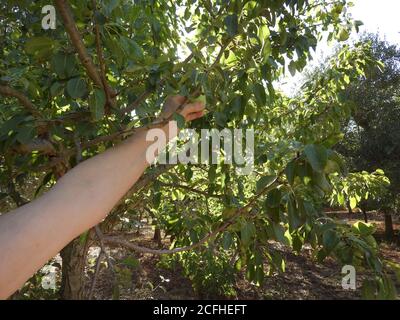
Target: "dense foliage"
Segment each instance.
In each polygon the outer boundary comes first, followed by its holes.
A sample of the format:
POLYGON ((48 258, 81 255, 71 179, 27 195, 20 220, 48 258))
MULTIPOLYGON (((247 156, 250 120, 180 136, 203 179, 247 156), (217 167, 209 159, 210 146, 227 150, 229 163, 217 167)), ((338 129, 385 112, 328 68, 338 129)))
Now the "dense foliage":
POLYGON ((384 65, 384 69, 376 68, 369 70, 368 77, 352 83, 347 90, 346 95, 352 100, 355 105, 354 115, 346 126, 345 137, 337 149, 347 158, 351 170, 359 171, 363 170, 372 171, 380 168, 384 170, 391 182, 389 190, 381 203, 381 207, 385 207, 387 211, 395 213, 399 207, 400 181, 400 171, 399 162, 400 150, 399 135, 400 129, 398 120, 400 116, 400 51, 398 47, 389 44, 375 35, 365 35, 362 41, 371 41, 371 54, 384 65))

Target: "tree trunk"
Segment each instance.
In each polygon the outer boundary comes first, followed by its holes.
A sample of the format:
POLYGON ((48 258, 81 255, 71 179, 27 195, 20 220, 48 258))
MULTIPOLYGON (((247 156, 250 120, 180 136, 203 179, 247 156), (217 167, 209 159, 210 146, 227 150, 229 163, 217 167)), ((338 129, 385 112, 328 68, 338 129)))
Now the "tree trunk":
MULTIPOLYGON (((71 241, 67 246, 62 249, 60 253, 62 260, 62 275, 60 293, 61 300, 81 300, 85 298, 84 285, 84 275, 87 257, 87 254, 90 235, 90 229, 86 235, 84 241, 79 237, 71 241)), ((53 167, 53 172, 54 176, 57 181, 67 173, 69 167, 67 163, 62 162, 53 167)), ((77 164, 82 160, 81 154, 77 154, 76 160, 77 164)), ((53 157, 49 157, 51 161, 53 157)))
POLYGON ((346 206, 349 214, 353 214, 353 212, 350 204, 350 200, 347 199, 346 202, 346 206))
POLYGON ((362 212, 364 216, 364 219, 365 223, 368 223, 368 214, 366 209, 364 208, 362 208, 362 212))
POLYGON ((80 300, 84 299, 84 274, 86 262, 87 252, 87 240, 83 244, 80 238, 77 238, 71 242, 60 252, 62 259, 62 280, 60 293, 61 299, 66 300, 80 300))
POLYGON ((389 241, 393 240, 394 236, 394 232, 393 225, 392 216, 390 213, 386 212, 384 212, 385 218, 385 235, 387 240, 389 241))
POLYGON ((161 229, 157 227, 156 226, 153 239, 158 245, 160 247, 162 246, 161 237, 161 229))
MULTIPOLYGON (((89 239, 90 231, 88 233, 83 242, 81 236, 71 241, 67 246, 62 249, 60 253, 62 260, 62 276, 60 294, 61 299, 66 300, 84 300, 84 273, 86 264, 88 239, 89 239)), ((67 171, 67 165, 62 163, 53 168, 54 175, 58 181, 67 171)))

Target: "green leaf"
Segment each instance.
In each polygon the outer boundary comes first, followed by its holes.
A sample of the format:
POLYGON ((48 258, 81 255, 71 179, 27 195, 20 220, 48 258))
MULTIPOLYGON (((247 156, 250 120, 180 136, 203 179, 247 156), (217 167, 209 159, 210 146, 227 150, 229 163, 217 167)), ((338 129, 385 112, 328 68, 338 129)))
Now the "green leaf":
MULTIPOLYGON (((343 175, 347 175, 348 173, 348 171, 345 163, 341 156, 336 152, 330 152, 329 157, 330 160, 336 163, 339 169, 339 172, 343 175)), ((325 166, 325 172, 329 173, 329 167, 328 163, 326 168, 325 166)))
POLYGON ((269 38, 270 34, 270 31, 267 25, 261 25, 258 30, 258 36, 262 45, 262 54, 264 63, 271 54, 271 43, 269 38))
POLYGON ((256 188, 257 192, 263 191, 262 190, 266 187, 270 185, 270 184, 276 180, 276 176, 274 175, 267 175, 262 177, 257 181, 256 188))
POLYGON ((238 32, 238 17, 236 14, 232 14, 225 17, 224 21, 227 29, 228 34, 230 37, 234 37, 238 32))
POLYGON ((244 117, 243 116, 245 108, 245 103, 243 97, 239 95, 236 95, 232 101, 231 100, 230 109, 231 116, 232 116, 240 120, 244 117))
POLYGON ((367 236, 371 235, 375 232, 375 228, 372 224, 368 223, 365 223, 361 221, 357 221, 359 222, 354 223, 352 227, 352 230, 359 234, 363 236, 367 236))
POLYGON ((85 94, 87 90, 86 82, 81 78, 73 78, 75 79, 70 79, 67 84, 67 91, 68 93, 73 99, 82 98, 85 94))
POLYGON ((58 52, 52 59, 52 67, 58 76, 63 79, 71 76, 76 72, 75 67, 75 59, 74 55, 70 54, 65 54, 61 52, 58 52))
POLYGON ((243 222, 241 226, 241 237, 242 243, 246 246, 250 243, 251 239, 256 232, 256 230, 255 226, 253 222, 243 222))
POLYGON ((267 99, 266 92, 264 86, 259 83, 255 83, 253 86, 253 90, 256 100, 256 102, 259 107, 263 107, 266 105, 267 99))
POLYGON ((298 253, 300 253, 304 243, 304 241, 296 232, 292 237, 292 244, 293 250, 297 252, 298 253))
POLYGON ((0 135, 7 135, 11 132, 9 131, 17 131, 18 125, 24 121, 26 116, 24 115, 18 114, 20 115, 16 115, 10 119, 2 123, 2 124, 0 127, 0 135))
POLYGON ((276 252, 271 252, 272 262, 275 267, 281 272, 285 272, 285 269, 286 265, 285 261, 282 256, 279 252, 275 251, 276 252))
POLYGON ((110 16, 110 15, 115 8, 120 5, 120 0, 107 0, 109 1, 105 1, 105 5, 103 7, 104 12, 106 16, 110 16))
POLYGON ((295 176, 295 161, 291 161, 287 166, 285 170, 285 173, 289 183, 292 185, 293 185, 295 176))
POLYGON ((260 268, 256 268, 255 277, 256 284, 259 286, 263 284, 264 280, 264 272, 263 267, 258 267, 260 268))
POLYGON ((288 68, 291 75, 294 76, 295 76, 295 75, 297 71, 297 65, 295 61, 291 61, 289 64, 288 68))
POLYGON ((327 156, 327 151, 325 147, 311 144, 312 145, 307 145, 304 150, 306 156, 314 171, 322 172, 326 166, 328 157, 327 156))
POLYGON ((318 262, 320 263, 324 263, 323 262, 328 255, 329 254, 325 248, 321 248, 323 249, 318 250, 316 257, 318 262))
POLYGON ((190 167, 186 167, 188 168, 186 169, 184 174, 186 182, 190 182, 193 176, 193 171, 190 167))
POLYGON ((58 82, 55 82, 50 88, 50 92, 53 97, 57 96, 62 92, 63 88, 63 87, 62 83, 58 82))
POLYGON ((339 32, 337 37, 339 41, 344 41, 348 40, 350 36, 349 32, 345 27, 341 27, 341 28, 339 32))
POLYGON ((277 208, 280 206, 281 198, 282 195, 280 190, 278 189, 272 189, 268 194, 266 199, 265 204, 268 208, 277 208))
POLYGON ((154 207, 157 208, 160 206, 162 194, 161 192, 155 192, 154 197, 153 195, 152 202, 154 207))
POLYGON ((217 167, 216 165, 210 165, 208 173, 208 177, 209 181, 215 181, 216 177, 216 173, 217 167))
POLYGON ((201 95, 196 98, 192 100, 194 101, 192 102, 200 102, 204 104, 205 106, 207 102, 206 97, 205 95, 201 95))
POLYGON ((224 250, 226 250, 230 249, 231 246, 233 242, 232 239, 232 235, 228 232, 224 232, 222 240, 222 242, 224 250))
POLYGON ((53 172, 49 172, 49 174, 48 172, 44 178, 43 178, 42 182, 35 192, 34 197, 36 198, 41 190, 42 190, 44 186, 45 186, 49 183, 53 176, 53 172))
POLYGON ((355 197, 351 197, 350 200, 350 205, 351 209, 355 209, 357 205, 357 199, 355 197))
POLYGON ((242 269, 242 260, 239 258, 235 263, 235 268, 238 272, 239 271, 242 269))
POLYGON ((262 54, 263 58, 263 62, 266 62, 267 60, 270 56, 272 52, 271 41, 270 43, 269 39, 266 39, 263 47, 262 54))
POLYGON ((339 242, 340 240, 335 231, 331 229, 327 230, 323 233, 323 244, 328 253, 334 249, 339 242))
POLYGON ((300 216, 296 207, 295 199, 291 196, 290 195, 289 200, 287 205, 288 213, 288 221, 291 232, 292 231, 298 228, 301 224, 300 216))
POLYGON ((264 25, 266 24, 259 26, 258 31, 258 36, 262 44, 263 43, 264 43, 270 35, 270 31, 268 25, 264 25))
POLYGON ((313 182, 321 189, 326 193, 328 193, 332 191, 332 187, 328 181, 325 174, 320 172, 316 172, 313 176, 313 182))
POLYGON ((94 13, 94 17, 97 24, 100 25, 104 25, 107 21, 107 20, 106 16, 102 13, 98 11, 95 11, 94 13))
POLYGON ((277 241, 278 241, 285 245, 290 246, 291 246, 292 242, 290 235, 290 233, 279 223, 273 223, 273 230, 277 241))
POLYGON ((359 32, 359 28, 365 24, 363 22, 359 20, 355 20, 354 22, 354 26, 356 30, 357 34, 359 32))
POLYGON ((137 61, 140 61, 144 59, 144 56, 142 48, 140 47, 136 41, 132 39, 127 37, 121 36, 120 39, 120 44, 125 56, 130 59, 137 61))
POLYGON ((43 58, 47 56, 51 56, 52 52, 58 47, 58 42, 48 37, 33 37, 26 41, 25 48, 26 52, 33 55, 38 58, 43 58))
POLYGON ((95 121, 101 120, 104 116, 104 108, 106 101, 106 97, 104 91, 101 89, 95 88, 94 91, 89 100, 91 113, 92 113, 92 116, 95 121))
POLYGON ((20 142, 21 144, 25 144, 29 142, 33 139, 35 135, 35 131, 33 127, 29 126, 24 126, 20 128, 19 128, 16 136, 16 140, 20 142))
POLYGON ((179 129, 181 129, 185 127, 185 119, 181 114, 175 113, 174 113, 172 118, 176 121, 179 129))
POLYGON ((220 126, 221 127, 225 127, 226 124, 228 120, 226 114, 222 112, 217 112, 219 111, 215 112, 214 111, 214 116, 216 124, 220 126))

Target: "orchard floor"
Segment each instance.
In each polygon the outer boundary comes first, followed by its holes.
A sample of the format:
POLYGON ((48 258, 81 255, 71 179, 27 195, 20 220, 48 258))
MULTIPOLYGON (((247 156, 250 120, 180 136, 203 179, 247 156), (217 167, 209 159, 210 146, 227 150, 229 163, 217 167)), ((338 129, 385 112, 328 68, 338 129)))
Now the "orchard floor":
MULTIPOLYGON (((365 275, 357 273, 357 290, 343 290, 341 284, 341 268, 333 259, 327 259, 323 264, 319 264, 314 261, 311 254, 311 250, 306 248, 298 256, 292 253, 278 243, 271 244, 287 258, 286 272, 268 277, 260 288, 245 280, 244 274, 239 275, 236 279, 235 287, 236 295, 228 299, 294 299, 298 300, 309 299, 360 299, 360 286, 365 275)), ((112 249, 112 255, 115 259, 115 267, 120 268, 122 276, 115 280, 112 273, 105 266, 101 267, 92 299, 110 299, 114 298, 123 299, 226 299, 228 297, 212 296, 196 293, 192 288, 191 282, 183 276, 181 270, 170 270, 158 267, 159 257, 152 255, 134 254, 140 261, 140 266, 136 268, 130 268, 130 272, 126 273, 125 279, 123 270, 128 271, 121 261, 133 254, 123 249, 112 249), (119 281, 119 293, 113 292, 112 285, 113 281, 119 281)), ((400 244, 388 244, 381 241, 381 250, 385 257, 400 263, 400 244)), ((144 229, 137 239, 137 243, 148 247, 157 248, 156 244, 151 239, 152 233, 151 229, 144 229)), ((378 214, 370 214, 371 222, 377 225, 377 238, 383 238, 384 222, 378 214)), ((337 212, 334 217, 352 222, 363 219, 361 214, 354 214, 350 215, 345 212, 337 212)), ((89 289, 93 272, 89 272, 87 282, 89 289)), ((399 230, 400 224, 395 220, 395 229, 399 230)))

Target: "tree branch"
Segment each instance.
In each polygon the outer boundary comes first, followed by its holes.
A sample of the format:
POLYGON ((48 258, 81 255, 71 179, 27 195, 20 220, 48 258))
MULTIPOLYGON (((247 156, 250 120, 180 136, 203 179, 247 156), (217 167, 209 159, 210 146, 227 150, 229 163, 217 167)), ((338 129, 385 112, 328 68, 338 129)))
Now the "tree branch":
POLYGON ((90 289, 88 296, 88 300, 92 299, 95 287, 100 269, 101 260, 103 255, 105 256, 109 267, 113 274, 113 281, 115 281, 115 269, 110 257, 106 250, 103 239, 104 239, 104 235, 97 224, 94 228, 100 244, 100 252, 96 262, 96 268, 92 283, 90 289))
POLYGON ((38 118, 42 118, 41 114, 29 99, 22 93, 8 86, 6 86, 0 85, 0 94, 6 97, 12 97, 16 98, 29 113, 38 118))
MULTIPOLYGON (((128 135, 150 129, 155 128, 159 128, 165 125, 172 119, 173 115, 172 115, 167 118, 162 118, 150 124, 141 127, 128 129, 129 130, 122 130, 106 136, 101 136, 82 144, 82 149, 86 149, 97 145, 101 143, 113 141, 123 136, 128 135)), ((53 159, 51 163, 46 165, 39 168, 39 171, 49 167, 55 166, 64 161, 75 154, 75 148, 67 150, 60 158, 53 159)), ((225 50, 229 45, 231 41, 231 39, 222 45, 218 55, 217 56, 210 69, 218 63, 223 54, 225 50)), ((175 112, 180 112, 188 102, 190 98, 186 97, 182 104, 178 106, 175 112)), ((201 92, 200 88, 196 88, 191 94, 195 97, 202 93, 201 92)), ((143 99, 149 95, 150 95, 150 92, 144 92, 143 95, 143 99)), ((191 54, 185 61, 192 58, 194 54, 191 54)), ((122 111, 124 112, 129 108, 127 108, 122 111)), ((61 0, 55 0, 58 1, 63 1, 61 0)), ((209 72, 210 70, 206 71, 209 72)))
POLYGON ((88 300, 92 300, 93 295, 96 284, 100 269, 103 252, 101 248, 96 263, 96 267, 92 282, 88 296, 88 300))
POLYGON ((161 255, 164 254, 172 254, 190 250, 194 249, 202 245, 212 238, 217 235, 224 230, 234 222, 233 219, 231 221, 227 222, 218 228, 214 231, 210 233, 198 242, 193 244, 189 246, 172 249, 154 249, 140 246, 132 243, 127 240, 111 236, 104 236, 103 241, 105 243, 123 246, 132 250, 144 253, 161 255))
MULTIPOLYGON (((109 85, 106 78, 106 68, 103 55, 103 52, 101 48, 101 44, 100 31, 99 27, 96 21, 94 21, 95 29, 96 45, 96 49, 99 63, 100 67, 100 75, 107 101, 105 110, 106 114, 110 113, 109 107, 115 107, 115 100, 113 99, 116 95, 112 88, 109 85)), ((97 6, 96 4, 96 0, 92 0, 94 10, 97 6)))
MULTIPOLYGON (((127 114, 133 111, 134 110, 144 101, 150 96, 152 92, 150 90, 146 90, 148 91, 143 92, 140 96, 127 107, 121 110, 121 114, 127 114)), ((188 63, 194 58, 194 54, 192 52, 184 61, 180 63, 180 64, 184 65, 188 63)), ((164 85, 165 81, 165 79, 161 79, 159 84, 160 86, 164 85)), ((202 41, 200 41, 199 46, 202 46, 202 41)))
POLYGON ((17 206, 18 207, 22 206, 28 203, 29 201, 22 196, 17 190, 16 188, 12 177, 11 176, 7 186, 8 192, 8 194, 17 206))
POLYGON ((23 154, 28 154, 35 151, 40 152, 44 154, 51 155, 56 155, 56 151, 52 143, 49 140, 39 138, 34 140, 27 144, 23 144, 13 147, 13 149, 12 150, 18 153, 23 154))
POLYGON ((196 248, 202 245, 219 234, 226 229, 231 225, 235 223, 237 218, 245 212, 248 212, 248 209, 254 206, 254 205, 260 197, 275 187, 275 185, 278 181, 278 178, 283 174, 284 170, 282 170, 273 181, 262 190, 258 193, 252 197, 248 204, 243 207, 237 209, 233 216, 228 221, 224 223, 218 228, 210 233, 199 241, 191 245, 185 247, 181 247, 173 249, 154 249, 141 246, 135 244, 125 239, 121 239, 120 237, 108 236, 104 236, 102 240, 105 243, 116 245, 123 246, 132 250, 144 253, 161 255, 166 254, 173 254, 177 253, 191 250, 196 248))
POLYGON ((85 68, 88 75, 97 86, 104 89, 104 87, 100 76, 96 68, 85 47, 81 36, 77 28, 70 8, 67 0, 53 0, 63 20, 65 28, 70 38, 71 42, 75 48, 82 63, 85 68))
POLYGON ((220 199, 224 196, 216 194, 211 194, 207 192, 193 188, 189 186, 179 184, 171 183, 165 183, 160 181, 158 182, 161 186, 166 187, 170 187, 184 189, 189 191, 195 193, 202 195, 209 198, 215 198, 220 199))

